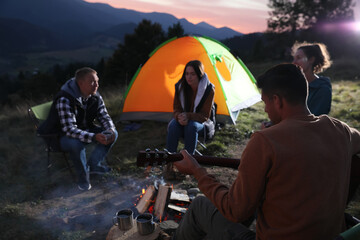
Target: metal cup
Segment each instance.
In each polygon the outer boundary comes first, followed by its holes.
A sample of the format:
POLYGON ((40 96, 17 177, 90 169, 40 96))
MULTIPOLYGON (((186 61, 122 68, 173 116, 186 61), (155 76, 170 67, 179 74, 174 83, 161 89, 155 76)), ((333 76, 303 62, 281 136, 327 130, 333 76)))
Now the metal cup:
POLYGON ((152 214, 148 213, 144 213, 137 216, 136 219, 138 233, 141 235, 147 235, 153 233, 155 229, 155 223, 153 222, 153 218, 152 214))
POLYGON ((104 134, 106 137, 106 141, 108 141, 112 138, 113 134, 113 132, 109 130, 106 130, 101 133, 104 134))
POLYGON ((113 218, 113 224, 119 227, 119 229, 125 231, 131 229, 133 226, 133 211, 130 209, 125 209, 118 211, 114 217, 113 218))

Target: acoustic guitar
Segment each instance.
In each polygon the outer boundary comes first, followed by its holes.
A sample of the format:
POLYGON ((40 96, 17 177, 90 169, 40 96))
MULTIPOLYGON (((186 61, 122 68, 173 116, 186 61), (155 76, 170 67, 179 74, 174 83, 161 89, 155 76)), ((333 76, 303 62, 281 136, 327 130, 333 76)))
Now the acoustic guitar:
MULTIPOLYGON (((144 151, 139 151, 137 157, 137 166, 154 166, 182 160, 183 158, 182 153, 171 153, 167 151, 160 151, 156 149, 152 152, 149 148, 144 151)), ((215 166, 227 167, 237 169, 240 163, 240 159, 208 156, 192 155, 200 164, 215 166)), ((352 162, 348 198, 349 203, 353 198, 357 189, 360 185, 360 159, 358 155, 353 155, 352 162)))
MULTIPOLYGON (((148 149, 144 151, 139 151, 137 157, 137 166, 141 167, 142 166, 152 166, 161 165, 172 162, 179 161, 183 159, 182 153, 171 153, 167 151, 160 151, 155 149, 154 151, 148 149)), ((220 157, 207 156, 201 155, 192 155, 200 164, 214 166, 227 167, 237 169, 240 163, 240 159, 220 157)))

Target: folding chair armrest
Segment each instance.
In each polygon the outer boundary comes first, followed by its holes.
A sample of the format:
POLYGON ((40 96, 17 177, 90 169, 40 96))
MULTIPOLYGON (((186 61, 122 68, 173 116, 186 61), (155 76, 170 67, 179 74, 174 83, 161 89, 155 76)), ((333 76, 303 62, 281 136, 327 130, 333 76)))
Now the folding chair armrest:
POLYGON ((360 223, 358 224, 344 232, 340 234, 340 237, 342 237, 342 239, 347 240, 358 240, 360 237, 360 223))

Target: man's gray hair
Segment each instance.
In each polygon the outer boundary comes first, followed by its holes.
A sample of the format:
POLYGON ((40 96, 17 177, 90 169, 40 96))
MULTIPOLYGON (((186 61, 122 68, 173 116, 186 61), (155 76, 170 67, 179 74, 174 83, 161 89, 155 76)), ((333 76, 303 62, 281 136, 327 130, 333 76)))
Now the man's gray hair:
POLYGON ((77 82, 82 79, 88 74, 93 73, 97 74, 97 72, 93 69, 89 67, 85 67, 78 69, 75 73, 75 78, 76 82, 77 82))

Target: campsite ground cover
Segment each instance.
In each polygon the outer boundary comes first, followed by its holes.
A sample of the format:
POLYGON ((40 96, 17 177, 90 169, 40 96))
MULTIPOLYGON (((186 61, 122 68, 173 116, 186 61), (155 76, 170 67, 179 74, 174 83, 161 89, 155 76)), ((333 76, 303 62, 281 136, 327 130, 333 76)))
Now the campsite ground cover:
MULTIPOLYGON (((93 190, 86 192, 79 192, 66 171, 56 171, 64 166, 61 160, 61 156, 54 156, 57 160, 52 169, 52 174, 50 178, 46 175, 46 154, 42 149, 42 140, 35 137, 34 130, 26 115, 27 104, 14 107, 3 107, 0 116, 1 123, 0 128, 0 166, 2 170, 0 174, 0 239, 104 239, 112 224, 111 219, 118 209, 132 205, 140 193, 141 188, 151 183, 160 176, 158 171, 145 175, 143 169, 135 167, 135 161, 137 152, 146 148, 153 148, 163 149, 165 145, 166 123, 148 121, 138 122, 142 126, 136 131, 123 132, 127 123, 118 122, 119 139, 108 158, 108 162, 114 168, 115 172, 105 177, 93 178, 93 190)), ((208 149, 203 153, 208 155, 240 157, 248 139, 252 132, 258 129, 261 121, 266 120, 266 115, 263 111, 264 103, 259 103, 241 112, 236 125, 226 125, 217 132, 214 140, 207 145, 208 149)), ((360 98, 360 83, 357 79, 343 80, 333 77, 333 101, 331 115, 345 121, 350 125, 360 130, 360 98)), ((115 121, 120 118, 124 89, 119 88, 101 89, 109 111, 115 121)), ((230 185, 236 175, 236 170, 217 167, 207 168, 224 183, 230 185)), ((196 186, 196 182, 188 176, 185 180, 171 181, 175 188, 184 188, 196 186)), ((360 212, 359 193, 356 199, 349 206, 347 211, 360 218, 360 212)), ((265 63, 256 65, 248 65, 255 76, 274 63, 265 63)))

